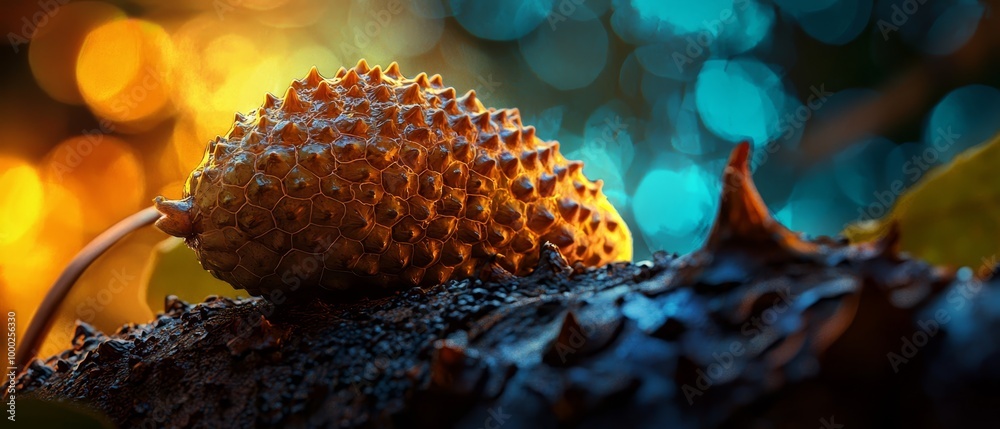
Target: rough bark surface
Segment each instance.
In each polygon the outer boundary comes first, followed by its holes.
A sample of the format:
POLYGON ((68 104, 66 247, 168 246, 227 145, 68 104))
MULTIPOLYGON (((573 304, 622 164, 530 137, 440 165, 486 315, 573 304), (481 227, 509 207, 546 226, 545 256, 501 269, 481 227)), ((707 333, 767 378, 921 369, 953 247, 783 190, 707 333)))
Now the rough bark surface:
POLYGON ((168 297, 165 312, 150 324, 127 327, 108 337, 81 323, 72 348, 43 362, 37 360, 20 380, 22 392, 39 399, 83 401, 100 410, 122 427, 466 427, 470 428, 571 427, 829 427, 980 427, 1000 416, 1000 337, 1000 286, 944 271, 895 253, 893 237, 857 247, 826 239, 804 240, 772 220, 748 178, 745 148, 736 151, 727 170, 719 217, 705 248, 680 258, 659 253, 650 264, 613 264, 602 268, 569 267, 552 245, 543 249, 538 268, 528 277, 515 277, 492 265, 480 278, 405 292, 391 297, 347 305, 214 299, 193 306, 168 297))

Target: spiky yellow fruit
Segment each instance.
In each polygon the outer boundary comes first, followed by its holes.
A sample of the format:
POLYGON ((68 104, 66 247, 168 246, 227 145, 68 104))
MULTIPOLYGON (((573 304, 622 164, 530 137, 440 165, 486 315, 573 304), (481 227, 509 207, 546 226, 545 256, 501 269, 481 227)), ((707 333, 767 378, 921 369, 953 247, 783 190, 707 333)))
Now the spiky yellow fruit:
POLYGON ((294 81, 282 100, 268 94, 262 106, 249 116, 238 115, 230 133, 210 143, 201 164, 189 176, 182 201, 157 200, 156 205, 163 215, 156 225, 163 231, 186 239, 206 269, 219 278, 256 296, 296 289, 337 291, 357 296, 377 296, 390 291, 470 276, 482 264, 494 260, 507 270, 523 276, 536 266, 541 242, 553 242, 568 260, 593 266, 631 258, 632 238, 623 220, 601 191, 601 181, 591 182, 581 173, 582 163, 565 160, 556 143, 539 140, 533 127, 523 127, 517 109, 485 109, 472 90, 460 98, 453 88, 443 86, 440 76, 403 79, 395 62, 384 71, 363 62, 326 80, 313 68, 304 79, 294 81))

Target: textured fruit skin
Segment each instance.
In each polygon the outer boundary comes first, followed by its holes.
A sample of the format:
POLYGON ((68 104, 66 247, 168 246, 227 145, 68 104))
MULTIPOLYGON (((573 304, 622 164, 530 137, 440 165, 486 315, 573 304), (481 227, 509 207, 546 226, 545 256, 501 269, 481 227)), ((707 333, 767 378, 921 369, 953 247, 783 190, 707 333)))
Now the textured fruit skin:
POLYGON ((582 163, 567 161, 558 151, 558 143, 539 140, 533 127, 523 127, 517 109, 485 109, 472 91, 459 98, 453 88, 443 86, 440 76, 404 79, 394 63, 384 71, 362 61, 352 69, 341 69, 334 78, 325 79, 313 68, 304 79, 294 81, 281 101, 268 93, 263 106, 246 117, 238 114, 230 133, 210 143, 202 161, 187 180, 182 201, 155 200, 163 215, 156 225, 169 234, 185 238, 205 268, 216 277, 257 296, 298 289, 343 292, 358 296, 375 296, 410 287, 439 284, 451 278, 466 278, 491 260, 518 276, 530 273, 538 262, 540 245, 547 240, 555 244, 568 261, 594 266, 631 259, 632 239, 625 223, 601 191, 601 181, 591 182, 581 173, 582 163))

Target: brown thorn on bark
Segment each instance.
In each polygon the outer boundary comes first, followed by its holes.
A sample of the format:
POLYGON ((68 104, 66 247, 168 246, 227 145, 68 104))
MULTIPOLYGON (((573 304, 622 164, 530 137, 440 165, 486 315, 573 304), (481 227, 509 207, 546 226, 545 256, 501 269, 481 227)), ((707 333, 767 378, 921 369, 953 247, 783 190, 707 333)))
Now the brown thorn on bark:
POLYGON ((763 244, 772 243, 797 253, 811 253, 816 251, 817 246, 802 239, 796 234, 774 219, 762 199, 753 182, 749 164, 751 156, 749 143, 743 142, 734 149, 722 176, 723 184, 718 215, 705 245, 702 250, 712 252, 717 251, 726 246, 742 242, 763 244))

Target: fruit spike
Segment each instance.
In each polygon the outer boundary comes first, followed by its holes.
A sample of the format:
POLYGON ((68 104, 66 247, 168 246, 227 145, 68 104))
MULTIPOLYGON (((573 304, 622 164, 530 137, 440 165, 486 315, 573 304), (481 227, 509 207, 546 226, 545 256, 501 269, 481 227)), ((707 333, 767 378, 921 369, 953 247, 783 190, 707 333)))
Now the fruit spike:
POLYGON ((484 110, 483 105, 478 100, 476 96, 476 92, 473 90, 469 90, 465 95, 458 99, 459 103, 468 111, 477 112, 484 110))
POLYGON ((385 75, 392 79, 396 79, 397 80, 403 77, 401 73, 398 65, 396 62, 392 62, 385 70, 385 75))
POLYGON ((593 266, 632 259, 632 238, 623 220, 596 184, 584 177, 580 163, 566 160, 555 145, 536 138, 532 127, 522 127, 517 109, 486 109, 471 90, 459 99, 455 90, 444 86, 440 76, 421 73, 411 79, 404 78, 394 62, 384 69, 361 60, 352 68, 339 70, 333 78, 323 78, 315 68, 289 86, 281 100, 269 94, 256 117, 238 118, 227 140, 219 140, 189 178, 181 200, 156 199, 156 207, 163 214, 156 224, 166 233, 185 238, 205 268, 217 277, 254 295, 270 296, 277 290, 291 291, 301 286, 307 296, 372 297, 415 286, 433 285, 451 278, 467 278, 491 263, 519 276, 530 273, 538 264, 543 243, 552 242, 569 261, 593 266))
POLYGON ((373 100, 379 102, 389 102, 393 94, 387 85, 379 85, 373 92, 373 100))
POLYGON ((268 92, 265 96, 265 100, 263 104, 263 109, 270 109, 276 107, 280 100, 274 95, 268 92))
POLYGON ((289 87, 284 96, 282 103, 282 110, 286 113, 297 113, 304 112, 306 109, 299 97, 297 92, 293 88, 289 87))
POLYGON ((376 66, 370 70, 366 75, 369 79, 369 82, 373 84, 381 81, 382 77, 382 72, 380 66, 376 66))
POLYGON ((419 73, 413 80, 416 84, 425 89, 430 87, 430 81, 429 81, 426 73, 419 73))
POLYGON ((321 83, 324 79, 318 71, 317 67, 313 66, 309 71, 303 81, 304 84, 309 87, 315 87, 321 83))
POLYGON ((370 69, 368 64, 366 60, 362 59, 360 59, 355 68, 356 72, 360 74, 364 74, 368 73, 370 69))
POLYGON ((326 104, 330 104, 330 103, 337 95, 334 90, 326 80, 324 80, 317 85, 312 95, 313 100, 326 104))
POLYGON ((340 78, 339 85, 344 88, 349 88, 355 86, 361 79, 357 72, 353 69, 351 69, 346 72, 342 78, 340 78))
POLYGON ((457 91, 453 88, 449 87, 440 91, 437 95, 441 98, 448 100, 454 100, 457 96, 457 91))
POLYGON ((425 120, 423 110, 418 106, 415 105, 403 111, 403 123, 415 126, 421 126, 425 124, 425 120))
POLYGON ((440 88, 439 87, 443 86, 443 79, 441 75, 437 74, 431 76, 429 80, 430 85, 436 87, 440 88))
POLYGON ((410 84, 409 86, 403 87, 401 96, 400 97, 400 104, 422 104, 426 101, 424 97, 422 88, 416 84, 410 84))
POLYGON ((431 121, 431 126, 436 129, 446 129, 448 122, 447 114, 442 110, 437 110, 432 114, 431 121))

